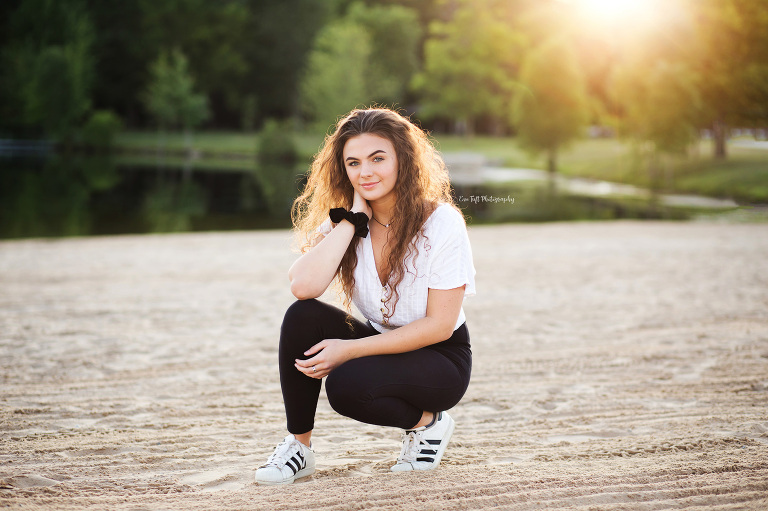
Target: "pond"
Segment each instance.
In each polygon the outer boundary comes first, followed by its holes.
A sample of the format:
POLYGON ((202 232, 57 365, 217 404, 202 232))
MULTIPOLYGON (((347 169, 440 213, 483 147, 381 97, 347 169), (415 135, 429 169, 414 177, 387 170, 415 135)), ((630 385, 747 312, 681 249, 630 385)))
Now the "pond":
MULTIPOLYGON (((69 156, 54 155, 46 158, 0 158, 0 239, 223 230, 290 228, 290 203, 295 191, 266 179, 254 168, 201 169, 178 165, 124 163, 111 156, 69 156), (274 197, 276 187, 283 190, 282 196, 274 197)), ((499 222, 629 218, 687 218, 690 213, 683 208, 669 208, 648 199, 591 197, 550 193, 547 187, 536 181, 522 181, 513 183, 496 183, 458 184, 454 186, 455 199, 471 224, 499 222)))

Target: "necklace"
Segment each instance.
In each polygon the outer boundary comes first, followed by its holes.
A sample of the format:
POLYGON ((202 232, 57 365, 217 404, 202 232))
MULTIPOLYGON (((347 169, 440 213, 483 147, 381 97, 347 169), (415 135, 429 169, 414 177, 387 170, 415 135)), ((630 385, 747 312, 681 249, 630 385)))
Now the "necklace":
POLYGON ((378 223, 386 228, 387 228, 393 223, 384 224, 377 219, 372 215, 373 220, 374 220, 378 223))

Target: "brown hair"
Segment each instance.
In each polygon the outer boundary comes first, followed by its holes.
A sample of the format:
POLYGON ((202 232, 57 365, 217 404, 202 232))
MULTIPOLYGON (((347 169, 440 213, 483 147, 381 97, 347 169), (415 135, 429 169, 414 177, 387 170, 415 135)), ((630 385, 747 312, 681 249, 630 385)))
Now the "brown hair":
MULTIPOLYGON (((366 133, 377 135, 390 141, 395 148, 398 165, 397 181, 394 190, 396 198, 389 235, 392 243, 385 265, 390 292, 385 305, 388 317, 394 314, 398 298, 397 288, 407 272, 406 261, 419 255, 416 244, 423 231, 423 224, 439 203, 452 203, 449 176, 444 163, 425 132, 397 112, 383 107, 361 110, 354 110, 340 120, 332 134, 326 136, 323 146, 314 158, 309 171, 307 183, 302 193, 293 203, 292 218, 302 252, 309 250, 320 238, 317 228, 328 216, 329 209, 337 207, 351 208, 354 190, 346 172, 343 160, 343 149, 349 139, 366 133)), ((344 305, 349 309, 354 283, 354 272, 357 262, 356 249, 362 238, 354 237, 343 257, 336 274, 344 295, 344 305)))

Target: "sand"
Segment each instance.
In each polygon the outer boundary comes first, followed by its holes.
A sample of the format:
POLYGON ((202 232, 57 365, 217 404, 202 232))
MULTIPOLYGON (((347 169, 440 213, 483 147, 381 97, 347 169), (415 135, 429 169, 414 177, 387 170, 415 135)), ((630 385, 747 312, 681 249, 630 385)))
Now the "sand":
POLYGON ((335 414, 321 395, 315 437, 319 471, 312 477, 285 488, 252 485, 253 473, 285 433, 276 362, 276 342, 283 311, 292 301, 285 272, 293 259, 288 231, 189 234, 0 242, 0 507, 15 509, 116 509, 120 510, 197 509, 768 509, 768 225, 621 221, 606 223, 564 223, 470 227, 477 272, 478 295, 464 301, 475 355, 472 382, 464 400, 451 411, 458 426, 440 469, 427 473, 393 474, 388 471, 400 449, 399 431, 360 424, 335 414))

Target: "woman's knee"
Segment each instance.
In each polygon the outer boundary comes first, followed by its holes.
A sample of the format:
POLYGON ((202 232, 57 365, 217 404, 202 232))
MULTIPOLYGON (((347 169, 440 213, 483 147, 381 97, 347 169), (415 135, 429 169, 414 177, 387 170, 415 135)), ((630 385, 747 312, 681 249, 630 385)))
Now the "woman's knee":
POLYGON ((298 300, 288 307, 285 313, 281 327, 281 338, 306 338, 308 334, 318 331, 324 317, 328 316, 327 305, 315 299, 309 299, 307 300, 298 300))
POLYGON ((286 311, 280 331, 280 359, 287 364, 292 364, 293 359, 302 357, 302 353, 321 340, 317 320, 318 315, 317 311, 321 302, 313 300, 300 300, 293 303, 286 311))
POLYGON ((324 305, 323 303, 316 299, 309 299, 305 300, 297 300, 287 308, 282 324, 299 324, 304 321, 310 320, 317 317, 324 305))

